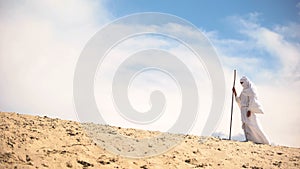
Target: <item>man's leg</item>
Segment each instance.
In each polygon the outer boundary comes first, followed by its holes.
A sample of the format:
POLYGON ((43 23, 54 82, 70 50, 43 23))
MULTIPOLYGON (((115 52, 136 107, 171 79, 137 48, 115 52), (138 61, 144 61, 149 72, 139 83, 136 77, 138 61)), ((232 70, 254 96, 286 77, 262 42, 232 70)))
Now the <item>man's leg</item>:
POLYGON ((248 141, 247 132, 247 128, 246 130, 247 126, 246 128, 245 123, 242 124, 242 129, 243 129, 246 140, 244 141, 247 142, 248 141))

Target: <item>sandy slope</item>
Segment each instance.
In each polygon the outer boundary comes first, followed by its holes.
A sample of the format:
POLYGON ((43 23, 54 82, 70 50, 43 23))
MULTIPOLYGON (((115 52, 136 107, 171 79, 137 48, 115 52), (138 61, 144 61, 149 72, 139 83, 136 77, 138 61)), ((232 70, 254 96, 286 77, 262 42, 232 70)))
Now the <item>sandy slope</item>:
MULTIPOLYGON (((21 115, 14 113, 8 113, 0 112, 0 168, 300 168, 300 149, 280 146, 259 145, 248 142, 240 142, 220 140, 216 138, 209 138, 202 143, 199 143, 200 137, 194 136, 187 136, 176 147, 165 153, 151 157, 138 159, 134 158, 128 158, 113 154, 101 147, 108 141, 115 142, 117 147, 117 151, 124 152, 134 152, 135 148, 134 143, 122 143, 122 140, 117 142, 109 139, 112 135, 123 135, 137 140, 148 137, 148 138, 161 133, 115 127, 87 124, 83 126, 76 122, 35 116, 21 115), (91 134, 91 136, 98 139, 94 142, 86 135, 91 134), (87 132, 82 128, 89 128, 91 129, 87 132), (98 132, 98 135, 93 135, 93 131, 98 132)), ((166 146, 168 141, 162 141, 156 145, 166 146)), ((154 143, 150 143, 144 146, 152 147, 154 143)), ((146 149, 150 151, 142 153, 149 153, 153 150, 146 149)))

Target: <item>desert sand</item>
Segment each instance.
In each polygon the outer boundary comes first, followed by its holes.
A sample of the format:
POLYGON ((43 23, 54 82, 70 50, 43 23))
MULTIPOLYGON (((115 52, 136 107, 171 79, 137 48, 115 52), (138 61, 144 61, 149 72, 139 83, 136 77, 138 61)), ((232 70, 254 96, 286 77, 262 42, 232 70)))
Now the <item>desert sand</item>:
POLYGON ((168 134, 173 139, 183 139, 174 147, 164 153, 157 151, 157 147, 168 147, 168 139, 161 139, 157 142, 149 142, 144 145, 139 143, 142 138, 150 138, 159 135, 165 136, 163 133, 116 127, 105 125, 85 124, 81 124, 77 122, 43 117, 1 112, 0 115, 0 168, 126 168, 189 168, 250 168, 254 169, 265 168, 300 168, 300 148, 255 144, 251 142, 243 142, 224 140, 212 137, 202 137, 190 135, 182 137, 182 135, 168 134), (147 153, 151 155, 150 157, 138 158, 130 158, 122 156, 122 152, 126 154, 135 155, 139 156, 147 153), (121 141, 125 136, 133 140, 132 142, 121 141), (106 143, 114 143, 112 147, 108 147, 106 143), (143 151, 136 151, 140 147, 144 147, 143 151), (115 136, 121 136, 116 142, 115 136), (150 148, 155 146, 155 150, 150 148))

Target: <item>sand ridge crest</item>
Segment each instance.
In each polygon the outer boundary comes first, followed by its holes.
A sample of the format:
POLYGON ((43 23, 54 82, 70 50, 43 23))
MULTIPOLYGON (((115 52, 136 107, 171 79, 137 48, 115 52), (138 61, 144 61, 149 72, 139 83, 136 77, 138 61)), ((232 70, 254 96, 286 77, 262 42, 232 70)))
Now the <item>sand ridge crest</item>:
MULTIPOLYGON (((223 140, 212 137, 206 139, 201 143, 202 137, 195 136, 191 135, 185 136, 183 141, 173 148, 165 153, 159 154, 155 156, 144 158, 127 158, 110 152, 98 142, 91 139, 91 133, 83 128, 94 126, 96 131, 101 131, 100 136, 107 136, 102 141, 106 142, 110 135, 121 135, 130 137, 134 140, 152 137, 161 134, 160 132, 147 131, 102 125, 88 124, 81 124, 77 122, 36 116, 25 115, 14 113, 0 112, 0 168, 257 168, 300 168, 300 148, 254 144, 251 142, 242 142, 223 140)), ((131 151, 137 146, 132 143, 126 144, 128 147, 122 145, 122 139, 118 143, 120 151, 131 151)), ((168 141, 163 142, 166 146, 168 141)))

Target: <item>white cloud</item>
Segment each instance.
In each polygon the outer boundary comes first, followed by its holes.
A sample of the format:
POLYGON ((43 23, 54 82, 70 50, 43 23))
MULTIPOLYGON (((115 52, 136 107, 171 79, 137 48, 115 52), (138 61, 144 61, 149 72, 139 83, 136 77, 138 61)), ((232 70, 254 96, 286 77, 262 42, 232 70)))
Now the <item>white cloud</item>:
POLYGON ((284 37, 293 41, 294 40, 299 40, 300 36, 300 32, 298 31, 300 28, 300 24, 298 23, 290 23, 287 25, 276 25, 274 29, 274 31, 278 33, 279 34, 283 35, 284 37))
MULTIPOLYGON (((176 121, 181 108, 181 97, 180 88, 172 78, 160 71, 150 71, 142 73, 134 79, 128 93, 129 100, 130 100, 133 107, 142 112, 149 110, 149 97, 152 91, 159 90, 163 92, 167 101, 166 109, 160 119, 149 125, 140 125, 124 120, 115 109, 111 91, 113 77, 120 64, 134 53, 141 50, 150 49, 161 49, 169 52, 180 59, 190 70, 194 76, 197 84, 199 95, 201 95, 199 102, 201 105, 199 109, 201 114, 195 127, 193 130, 194 132, 201 133, 204 124, 202 122, 206 120, 211 102, 211 87, 208 76, 202 64, 192 52, 180 43, 169 39, 156 36, 141 35, 140 37, 134 37, 126 40, 111 50, 104 60, 103 60, 100 69, 98 66, 98 73, 96 76, 96 80, 95 95, 99 109, 103 114, 104 119, 106 120, 108 124, 117 125, 123 125, 127 127, 130 127, 154 130, 167 131, 176 121)), ((165 69, 174 70, 177 76, 182 76, 182 70, 172 65, 166 65, 165 69)), ((137 63, 132 64, 147 67, 148 61, 152 59, 150 56, 149 58, 137 63)), ((137 71, 132 69, 132 67, 127 67, 125 71, 137 71)), ((128 26, 124 29, 130 29, 131 26, 128 26)), ((136 26, 131 28, 136 29, 136 26)))
MULTIPOLYGON (((217 33, 210 37, 213 42, 221 52, 222 60, 226 60, 231 61, 232 68, 239 67, 242 72, 253 72, 253 70, 259 71, 261 73, 255 76, 256 80, 263 80, 276 82, 278 84, 299 82, 300 72, 300 41, 296 38, 298 35, 298 31, 299 23, 291 23, 287 25, 278 25, 274 28, 269 28, 261 26, 259 20, 259 14, 250 14, 246 17, 234 16, 227 18, 227 21, 235 25, 236 31, 241 33, 240 37, 244 37, 238 40, 234 39, 222 39, 218 38, 217 33), (236 60, 240 63, 238 65, 232 60, 236 60), (244 62, 239 62, 241 58, 244 62)), ((227 64, 227 61, 224 62, 227 64)))
POLYGON ((4 82, 0 86, 1 97, 0 108, 3 111, 15 111, 23 113, 38 114, 46 114, 49 116, 59 117, 69 119, 76 119, 72 101, 72 89, 73 73, 76 61, 85 43, 101 25, 110 19, 108 13, 103 6, 102 1, 83 1, 79 0, 69 1, 50 0, 46 1, 35 1, 1 1, 0 30, 0 76, 4 82))
MULTIPOLYGON (((1 12, 1 37, 0 44, 1 52, 0 73, 6 84, 0 85, 0 90, 3 98, 0 103, 1 110, 49 116, 77 120, 73 106, 72 89, 73 72, 75 68, 75 63, 82 49, 86 42, 99 27, 103 23, 108 19, 106 11, 94 7, 94 1, 73 1, 68 6, 68 10, 65 11, 64 2, 58 1, 24 1, 23 4, 5 3, 6 7, 13 9, 1 12), (106 16, 99 21, 96 16, 106 16)), ((122 57, 125 57, 140 49, 147 48, 157 48, 168 50, 175 55, 180 56, 182 60, 194 74, 199 77, 197 82, 201 96, 200 101, 203 105, 201 111, 206 111, 206 106, 209 106, 211 101, 207 97, 210 93, 210 87, 207 75, 201 64, 196 62, 191 53, 186 51, 185 47, 164 39, 164 38, 149 37, 145 36, 140 39, 134 39, 123 44, 122 48, 116 49, 115 53, 111 52, 106 68, 102 69, 105 77, 112 78, 115 71, 118 66, 122 61, 122 57)), ((135 127, 144 127, 144 129, 162 130, 166 130, 170 127, 166 121, 176 122, 176 108, 179 106, 177 97, 181 95, 176 95, 178 89, 174 89, 174 82, 167 78, 155 79, 149 84, 149 79, 154 76, 163 77, 155 73, 150 75, 146 78, 132 84, 142 85, 130 94, 131 98, 146 98, 144 99, 131 99, 132 104, 138 104, 137 109, 149 109, 148 99, 143 96, 151 94, 148 92, 154 88, 150 86, 159 86, 162 91, 166 92, 168 107, 166 110, 168 116, 162 116, 163 119, 152 125, 144 126, 133 125, 135 127)), ((109 96, 111 89, 103 90, 99 92, 104 99, 99 98, 101 107, 104 107, 106 113, 113 118, 110 124, 128 126, 132 125, 127 123, 122 118, 115 116, 111 116, 112 111, 108 106, 107 101, 111 101, 109 96)), ((163 32, 173 31, 179 34, 188 33, 188 38, 195 39, 192 32, 186 28, 174 24, 170 24, 162 28, 155 27, 145 28, 149 30, 155 30, 164 29, 163 32)), ((137 26, 123 26, 117 30, 137 29, 137 26)), ((111 79, 104 79, 103 85, 110 85, 111 79)), ((170 68, 181 71, 171 65, 170 68)), ((201 119, 205 122, 205 116, 201 119)), ((201 130, 201 125, 197 130, 201 130)))
POLYGON ((297 43, 291 43, 285 40, 283 36, 277 33, 266 28, 261 28, 253 31, 249 31, 249 36, 255 39, 255 41, 258 47, 262 48, 275 58, 279 59, 282 67, 277 73, 281 76, 282 76, 283 80, 289 80, 294 81, 300 78, 300 53, 299 44, 297 43))
POLYGON ((300 118, 300 114, 298 112, 300 100, 299 97, 300 92, 299 87, 300 86, 296 87, 291 85, 283 86, 277 87, 279 86, 265 85, 259 85, 260 98, 263 105, 264 105, 265 113, 262 118, 261 121, 264 125, 265 130, 275 144, 284 145, 291 145, 299 147, 300 134, 300 129, 297 127, 299 123, 300 118))

